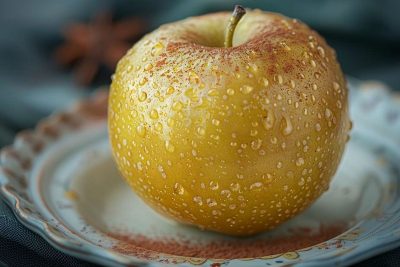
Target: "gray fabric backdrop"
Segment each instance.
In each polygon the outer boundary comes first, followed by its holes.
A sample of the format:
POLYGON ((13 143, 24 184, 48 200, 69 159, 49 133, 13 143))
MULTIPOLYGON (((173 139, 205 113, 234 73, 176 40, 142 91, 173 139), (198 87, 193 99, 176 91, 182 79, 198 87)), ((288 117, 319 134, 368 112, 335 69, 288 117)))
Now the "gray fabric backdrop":
MULTIPOLYGON (((140 14, 149 20, 149 30, 163 23, 199 14, 220 10, 230 10, 234 4, 240 3, 244 6, 279 12, 289 16, 301 19, 320 32, 337 51, 339 59, 346 74, 361 79, 377 79, 385 82, 395 89, 400 89, 400 1, 394 0, 296 0, 254 1, 182 0, 172 1, 78 0, 59 1, 49 0, 0 0, 0 147, 10 143, 18 130, 32 126, 41 118, 56 110, 69 105, 77 99, 85 96, 91 90, 82 90, 75 84, 71 74, 55 64, 52 58, 52 52, 62 39, 62 29, 72 21, 86 21, 99 11, 112 10, 116 16, 121 18, 140 14)), ((89 264, 60 253, 48 245, 45 241, 22 226, 15 218, 8 207, 0 199, 0 265, 19 266, 85 266, 89 264)), ((400 266, 400 249, 393 251, 363 262, 358 266, 400 266)))

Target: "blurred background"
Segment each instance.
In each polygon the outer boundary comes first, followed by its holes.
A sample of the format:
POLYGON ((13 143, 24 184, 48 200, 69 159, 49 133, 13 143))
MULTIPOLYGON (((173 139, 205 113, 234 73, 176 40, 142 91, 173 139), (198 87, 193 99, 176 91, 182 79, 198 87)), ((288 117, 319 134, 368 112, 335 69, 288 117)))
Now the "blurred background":
POLYGON ((186 17, 221 10, 232 10, 233 4, 241 4, 246 7, 262 9, 281 13, 304 21, 325 37, 330 45, 336 49, 342 68, 347 75, 360 79, 381 80, 394 89, 400 89, 400 17, 398 13, 400 9, 400 1, 396 0, 267 0, 263 1, 191 0, 160 1, 156 0, 137 1, 133 0, 71 0, 65 1, 43 0, 0 0, 0 147, 10 142, 15 132, 23 128, 32 127, 38 120, 53 111, 62 108, 100 86, 109 84, 111 75, 117 61, 132 44, 145 33, 164 23, 182 19, 186 17))

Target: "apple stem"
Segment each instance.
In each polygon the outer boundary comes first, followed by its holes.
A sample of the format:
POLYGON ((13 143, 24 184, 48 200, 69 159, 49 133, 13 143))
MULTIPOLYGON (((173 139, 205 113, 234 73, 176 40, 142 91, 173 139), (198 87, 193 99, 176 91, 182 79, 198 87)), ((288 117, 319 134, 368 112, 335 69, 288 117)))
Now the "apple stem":
POLYGON ((225 34, 224 46, 227 48, 230 47, 232 47, 233 35, 236 28, 236 27, 241 19, 246 13, 246 10, 240 5, 235 5, 234 10, 231 17, 226 29, 225 34))

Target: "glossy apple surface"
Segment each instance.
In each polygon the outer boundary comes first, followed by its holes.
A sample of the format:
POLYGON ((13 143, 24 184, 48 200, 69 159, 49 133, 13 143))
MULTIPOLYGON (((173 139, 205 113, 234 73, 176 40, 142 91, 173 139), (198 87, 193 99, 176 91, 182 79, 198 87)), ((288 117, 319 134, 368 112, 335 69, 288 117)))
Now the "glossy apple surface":
POLYGON ((112 82, 109 104, 109 131, 113 154, 120 171, 134 191, 155 210, 178 221, 214 231, 235 235, 247 235, 273 228, 304 210, 327 189, 340 161, 347 140, 350 126, 346 83, 334 52, 319 35, 301 22, 277 14, 258 11, 249 11, 239 23, 233 37, 233 47, 223 48, 225 28, 231 13, 219 13, 190 18, 163 26, 143 38, 120 60, 112 82))

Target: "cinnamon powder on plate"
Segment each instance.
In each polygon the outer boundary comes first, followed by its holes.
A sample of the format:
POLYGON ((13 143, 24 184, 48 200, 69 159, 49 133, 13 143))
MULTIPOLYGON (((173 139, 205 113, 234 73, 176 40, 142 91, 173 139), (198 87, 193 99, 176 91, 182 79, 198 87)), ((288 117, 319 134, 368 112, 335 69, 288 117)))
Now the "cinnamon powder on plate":
POLYGON ((315 233, 311 229, 305 228, 297 229, 291 236, 272 238, 238 238, 230 240, 224 240, 214 241, 203 244, 188 240, 175 238, 150 238, 146 236, 120 233, 114 233, 108 235, 118 241, 112 248, 120 253, 144 257, 152 252, 174 255, 177 256, 201 258, 227 259, 244 258, 253 258, 283 253, 309 247, 326 241, 342 233, 346 228, 342 225, 335 226, 321 226, 319 231, 315 233))

